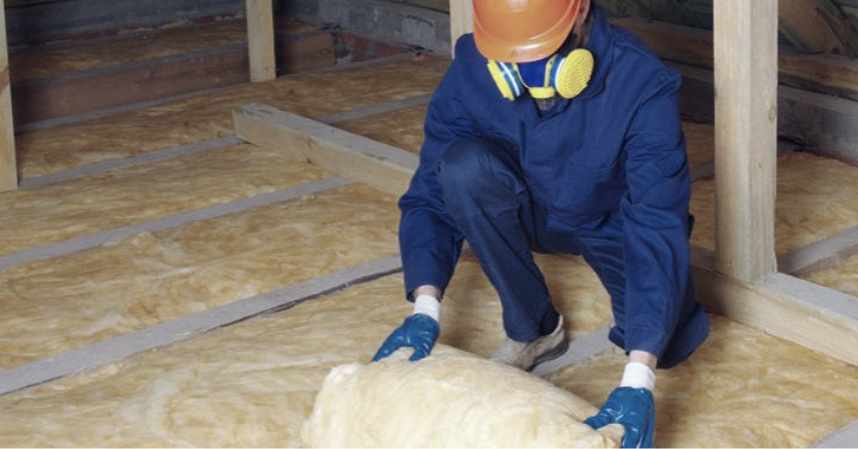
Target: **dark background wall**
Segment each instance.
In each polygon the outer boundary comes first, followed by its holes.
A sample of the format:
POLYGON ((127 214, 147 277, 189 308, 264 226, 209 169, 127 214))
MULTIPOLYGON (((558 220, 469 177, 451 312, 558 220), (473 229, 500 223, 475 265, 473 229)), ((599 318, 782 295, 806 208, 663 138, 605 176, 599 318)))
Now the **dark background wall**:
POLYGON ((16 46, 40 43, 49 40, 62 39, 75 35, 96 35, 130 29, 152 27, 185 21, 190 22, 222 16, 235 16, 243 13, 243 0, 18 0, 7 2, 7 29, 10 45, 16 46))

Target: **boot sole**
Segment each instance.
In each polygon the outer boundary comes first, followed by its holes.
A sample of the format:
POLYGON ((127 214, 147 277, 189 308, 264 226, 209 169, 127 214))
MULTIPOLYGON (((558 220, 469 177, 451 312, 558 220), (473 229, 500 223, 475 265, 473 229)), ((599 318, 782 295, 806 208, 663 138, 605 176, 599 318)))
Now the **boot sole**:
POLYGON ((551 361, 563 356, 568 350, 570 343, 570 339, 564 336, 563 341, 553 348, 537 357, 534 362, 526 371, 531 372, 538 366, 543 363, 551 361))

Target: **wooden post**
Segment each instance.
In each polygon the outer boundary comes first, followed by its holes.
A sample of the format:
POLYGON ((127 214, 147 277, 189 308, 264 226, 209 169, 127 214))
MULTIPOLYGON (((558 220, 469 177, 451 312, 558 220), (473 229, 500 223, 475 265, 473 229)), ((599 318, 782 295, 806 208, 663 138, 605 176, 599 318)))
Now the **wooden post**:
POLYGON ((450 0, 450 18, 451 40, 451 55, 454 56, 455 45, 458 38, 463 35, 473 31, 473 4, 472 0, 450 0))
POLYGON ((252 82, 268 81, 276 78, 276 67, 273 12, 272 0, 246 0, 246 9, 250 70, 250 77, 252 82))
POLYGON ((720 272, 743 281, 751 282, 777 270, 774 229, 776 182, 778 34, 778 0, 719 0, 714 2, 714 35, 716 110, 715 130, 717 203, 716 212, 716 268, 720 272))
POLYGON ((9 70, 4 0, 0 0, 0 192, 17 189, 17 173, 13 115, 11 103, 11 92, 9 70))

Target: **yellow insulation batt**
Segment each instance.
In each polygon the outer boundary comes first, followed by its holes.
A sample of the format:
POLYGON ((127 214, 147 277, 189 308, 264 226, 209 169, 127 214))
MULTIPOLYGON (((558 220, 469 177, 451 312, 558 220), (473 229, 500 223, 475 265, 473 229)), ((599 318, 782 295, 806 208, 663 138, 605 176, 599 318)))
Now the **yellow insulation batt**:
MULTIPOLYGON (((793 152, 779 156, 777 180, 778 184, 776 211, 776 248, 780 255, 834 235, 848 228, 858 225, 858 182, 855 182, 858 169, 842 162, 813 155, 808 153, 793 152)), ((695 183, 692 201, 692 210, 697 220, 692 240, 694 244, 710 249, 714 248, 714 228, 715 186, 714 179, 695 183)))
MULTIPOLYGON (((393 198, 360 184, 319 193, 315 196, 253 209, 236 214, 188 224, 178 228, 143 234, 119 242, 53 259, 26 264, 0 272, 0 308, 5 311, 0 321, 0 367, 10 367, 188 314, 351 267, 372 259, 398 254, 396 230, 398 217, 393 198)), ((230 177, 223 177, 217 182, 229 182, 230 177)))
POLYGON ((291 188, 305 182, 319 180, 327 175, 320 170, 303 163, 292 162, 279 151, 248 145, 240 145, 131 168, 109 171, 102 174, 46 186, 36 189, 0 194, 0 209, 9 213, 0 214, 0 255, 5 255, 31 247, 45 245, 72 238, 125 226, 269 192, 291 188))
MULTIPOLYGON (((722 318, 714 318, 710 338, 689 361, 672 370, 657 372, 656 390, 657 424, 655 443, 657 447, 808 447, 831 432, 858 418, 858 368, 832 359, 807 349, 722 318)), ((613 351, 583 364, 563 370, 551 377, 551 381, 594 403, 602 401, 617 384, 627 358, 619 351, 613 351)))
MULTIPOLYGON (((366 363, 390 331, 412 310, 402 298, 401 276, 390 276, 299 305, 287 311, 247 321, 156 351, 148 352, 102 369, 0 397, 0 446, 299 446, 301 424, 311 412, 317 392, 331 367, 354 362, 366 363)), ((858 369, 747 327, 715 317, 711 339, 687 363, 673 370, 659 372, 656 398, 660 421, 655 442, 661 447, 806 446, 858 416, 858 369)), ((461 267, 443 307, 441 342, 485 357, 502 338, 496 296, 472 291, 467 285, 478 278, 476 263, 468 261, 461 267)), ((575 368, 566 369, 549 380, 593 404, 600 404, 619 381, 625 359, 618 351, 575 368)), ((564 313, 573 317, 600 294, 580 303, 587 290, 570 290, 564 313)), ((564 268, 549 277, 563 278, 575 265, 549 263, 564 268)), ((587 324, 583 327, 597 327, 610 319, 587 324)))
POLYGON ((268 82, 241 85, 150 108, 122 113, 83 123, 40 130, 18 136, 18 162, 24 178, 47 174, 93 162, 136 155, 150 151, 234 134, 230 112, 247 103, 264 103, 312 118, 317 118, 358 107, 432 93, 449 63, 448 57, 419 57, 337 71, 307 73, 292 75, 268 82))
MULTIPOLYGON (((247 321, 156 351, 148 352, 104 368, 0 397, 0 446, 284 446, 299 446, 301 425, 312 409, 315 396, 329 370, 337 365, 368 361, 385 337, 413 308, 404 300, 401 275, 389 276, 305 303, 283 312, 247 321)), ((468 257, 460 266, 443 305, 441 342, 484 356, 488 355, 503 338, 498 301, 476 263, 468 257)), ((571 318, 571 333, 595 329, 611 322, 606 295, 591 271, 576 259, 563 259, 540 257, 560 308, 571 318)), ((249 270, 241 275, 249 280, 259 275, 249 270)), ((65 316, 71 312, 64 310, 57 316, 65 316)))
POLYGON ((847 293, 858 298, 858 254, 833 267, 804 275, 800 276, 809 281, 834 289, 847 293))
MULTIPOLYGON (((232 20, 216 23, 160 29, 153 32, 140 32, 103 39, 76 42, 72 41, 60 45, 39 47, 37 51, 25 51, 12 54, 10 60, 14 68, 13 80, 39 78, 62 75, 66 72, 74 72, 185 54, 190 52, 210 50, 232 45, 237 45, 246 41, 246 24, 242 21, 232 20)), ((291 32, 301 32, 313 30, 312 26, 293 22, 288 24, 286 29, 291 32)))

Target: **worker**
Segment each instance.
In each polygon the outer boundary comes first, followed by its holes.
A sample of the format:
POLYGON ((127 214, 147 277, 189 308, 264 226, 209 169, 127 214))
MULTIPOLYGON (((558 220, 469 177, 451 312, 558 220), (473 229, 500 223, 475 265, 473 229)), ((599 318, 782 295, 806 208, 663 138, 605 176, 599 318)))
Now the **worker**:
POLYGON ((690 236, 693 220, 689 213, 690 181, 686 149, 678 109, 679 75, 660 61, 630 33, 608 23, 605 12, 587 0, 474 0, 474 33, 462 36, 455 45, 455 58, 429 104, 419 167, 401 201, 400 243, 407 299, 414 301, 414 312, 387 338, 374 358, 380 360, 403 346, 414 348, 412 361, 427 356, 438 338, 440 303, 466 240, 500 297, 507 340, 492 357, 496 360, 527 370, 564 353, 568 345, 563 318, 553 306, 545 281, 532 252, 583 255, 611 296, 614 324, 608 337, 630 357, 618 385, 597 415, 586 421, 595 428, 618 422, 626 428, 623 447, 652 447, 655 419, 654 390, 656 368, 670 368, 687 359, 709 334, 708 316, 695 300, 690 273, 690 236))

